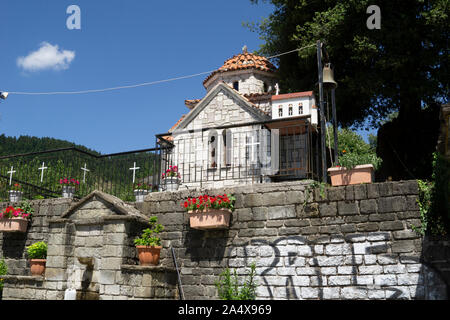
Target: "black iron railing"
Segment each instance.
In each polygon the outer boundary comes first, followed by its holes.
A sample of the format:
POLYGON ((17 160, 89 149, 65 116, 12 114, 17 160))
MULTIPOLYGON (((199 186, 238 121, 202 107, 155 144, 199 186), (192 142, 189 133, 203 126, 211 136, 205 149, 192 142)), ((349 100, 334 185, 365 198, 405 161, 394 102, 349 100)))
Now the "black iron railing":
POLYGON ((157 135, 160 145, 166 147, 161 155, 163 173, 171 166, 176 166, 181 175, 182 185, 203 187, 223 180, 224 184, 215 184, 219 186, 231 185, 235 183, 257 183, 288 180, 318 179, 320 170, 317 127, 310 124, 310 116, 246 123, 205 128, 197 130, 181 130, 157 135))
POLYGON ((24 197, 30 199, 53 197, 60 197, 62 187, 61 180, 72 179, 78 181, 75 197, 83 197, 95 189, 103 191, 129 201, 134 201, 133 188, 133 182, 150 184, 156 189, 159 183, 161 165, 160 160, 161 148, 154 148, 103 155, 96 155, 76 148, 72 147, 31 153, 0 157, 0 200, 7 200, 9 190, 15 185, 19 184, 24 193, 24 197))

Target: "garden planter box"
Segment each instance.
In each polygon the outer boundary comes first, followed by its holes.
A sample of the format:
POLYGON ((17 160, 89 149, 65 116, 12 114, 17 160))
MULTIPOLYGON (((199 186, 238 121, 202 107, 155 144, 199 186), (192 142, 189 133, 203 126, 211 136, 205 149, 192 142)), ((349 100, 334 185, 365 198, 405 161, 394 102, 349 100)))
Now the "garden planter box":
POLYGON ((144 266, 149 265, 157 265, 159 262, 160 256, 160 252, 162 248, 162 246, 136 246, 138 252, 138 256, 140 264, 144 266))
POLYGON ((30 270, 32 275, 35 276, 39 276, 44 274, 45 272, 46 263, 46 259, 30 259, 30 270))
POLYGON ((332 167, 327 170, 330 176, 332 186, 337 186, 358 184, 365 183, 372 183, 374 175, 374 167, 370 163, 365 165, 358 165, 353 168, 349 170, 344 167, 332 167))
POLYGON ((202 230, 221 229, 227 229, 229 226, 231 215, 231 211, 224 209, 206 209, 208 210, 198 212, 198 211, 193 212, 192 210, 188 212, 190 220, 190 227, 196 229, 202 230))
POLYGON ((19 218, 1 218, 0 221, 0 231, 3 232, 26 232, 27 228, 28 221, 27 219, 19 218))
POLYGON ((181 182, 179 178, 175 177, 167 177, 162 180, 163 191, 177 191, 181 182))
POLYGON ((140 189, 136 189, 134 190, 135 200, 136 198, 135 202, 144 202, 144 197, 149 194, 149 190, 140 189))
POLYGON ((20 202, 22 199, 23 195, 23 191, 11 190, 9 192, 9 201, 12 202, 20 202))
POLYGON ((73 186, 63 186, 62 189, 62 197, 65 198, 73 198, 73 197, 75 193, 75 187, 73 186))

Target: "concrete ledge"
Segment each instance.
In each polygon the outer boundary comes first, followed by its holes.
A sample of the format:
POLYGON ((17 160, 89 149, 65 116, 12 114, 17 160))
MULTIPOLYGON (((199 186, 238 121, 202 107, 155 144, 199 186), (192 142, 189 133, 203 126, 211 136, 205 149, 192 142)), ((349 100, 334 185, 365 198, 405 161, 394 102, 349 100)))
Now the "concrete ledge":
POLYGON ((151 266, 131 265, 121 265, 121 271, 124 272, 151 272, 172 273, 176 273, 176 272, 175 268, 171 268, 163 266, 151 266))
POLYGON ((0 277, 4 280, 5 284, 9 283, 13 284, 18 283, 39 284, 40 282, 41 284, 45 281, 43 276, 30 276, 10 275, 4 275, 0 277))

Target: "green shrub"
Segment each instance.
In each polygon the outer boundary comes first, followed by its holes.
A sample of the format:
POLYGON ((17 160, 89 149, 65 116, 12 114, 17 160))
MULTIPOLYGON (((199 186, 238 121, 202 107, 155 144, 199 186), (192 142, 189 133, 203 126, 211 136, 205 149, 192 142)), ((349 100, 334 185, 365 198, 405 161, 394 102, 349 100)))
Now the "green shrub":
POLYGON ((226 269, 220 274, 219 279, 215 284, 215 285, 218 290, 218 294, 221 300, 255 300, 256 296, 256 289, 257 285, 254 279, 256 272, 256 266, 253 262, 250 266, 250 271, 248 275, 248 279, 241 285, 239 283, 236 270, 235 269, 232 276, 229 268, 226 269))
POLYGON ((27 248, 27 252, 30 259, 46 259, 47 253, 47 245, 45 242, 41 241, 39 242, 37 242, 28 247, 27 248))
POLYGON ((449 203, 450 185, 450 162, 437 152, 433 153, 432 173, 432 177, 431 181, 418 180, 419 196, 417 200, 421 216, 421 225, 419 228, 413 226, 413 230, 422 235, 428 234, 433 235, 445 235, 450 233, 450 207, 449 203))
MULTIPOLYGON (((338 154, 339 158, 338 165, 347 169, 351 169, 357 165, 368 164, 372 164, 375 170, 377 170, 381 164, 382 159, 377 156, 373 146, 365 142, 362 137, 355 132, 346 128, 338 130, 338 154)), ((328 133, 330 136, 330 142, 327 137, 327 143, 328 147, 333 147, 333 131, 332 127, 328 129, 328 133)))
POLYGON ((0 294, 3 288, 3 280, 1 276, 7 274, 8 270, 7 266, 3 258, 2 260, 1 258, 0 263, 0 294))
POLYGON ((161 224, 157 224, 157 218, 158 217, 154 216, 150 218, 150 227, 146 229, 144 229, 140 237, 139 237, 134 240, 134 244, 136 245, 143 246, 161 246, 161 239, 154 234, 158 234, 164 230, 164 228, 161 224))

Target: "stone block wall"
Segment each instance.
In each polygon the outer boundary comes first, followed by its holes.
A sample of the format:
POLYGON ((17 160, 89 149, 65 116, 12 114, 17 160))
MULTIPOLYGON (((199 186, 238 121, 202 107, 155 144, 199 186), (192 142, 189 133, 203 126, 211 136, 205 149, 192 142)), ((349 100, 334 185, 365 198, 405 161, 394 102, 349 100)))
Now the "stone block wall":
POLYGON ((93 299, 177 299, 176 275, 170 249, 174 248, 180 270, 184 293, 187 299, 217 299, 215 283, 225 268, 235 269, 243 277, 252 262, 256 263, 258 287, 257 299, 447 299, 450 277, 450 239, 433 239, 423 238, 412 230, 412 226, 420 226, 420 215, 416 201, 418 190, 416 181, 388 182, 354 186, 311 189, 307 182, 298 182, 260 184, 194 191, 158 192, 149 194, 143 203, 134 204, 135 208, 125 208, 124 204, 117 205, 118 199, 103 194, 86 200, 76 208, 71 217, 61 215, 69 207, 70 201, 61 199, 32 201, 37 211, 27 233, 22 235, 0 235, 1 247, 0 258, 4 256, 9 268, 9 275, 5 276, 3 299, 63 299, 65 290, 75 282, 82 283, 78 298, 93 299), (180 204, 187 198, 206 193, 212 195, 232 193, 236 196, 236 209, 233 213, 230 229, 202 231, 189 228, 189 217, 180 204), (144 267, 138 265, 133 239, 144 228, 140 221, 155 214, 164 226, 160 266, 144 267), (47 271, 44 277, 30 277, 24 246, 40 240, 49 242, 47 271), (93 268, 89 270, 76 259, 85 256, 94 258, 93 268))
MULTIPOLYGON (((33 200, 31 202, 34 209, 31 222, 28 222, 27 233, 4 233, 0 232, 0 259, 3 258, 7 265, 9 274, 20 275, 29 275, 29 264, 26 251, 26 247, 36 242, 41 241, 48 242, 49 228, 48 220, 52 218, 60 216, 64 211, 68 209, 72 202, 72 199, 66 199, 61 198, 57 199, 33 200)), ((6 202, 8 203, 0 203, 0 212, 9 205, 18 206, 19 204, 6 202)))
POLYGON ((135 205, 147 216, 157 215, 166 229, 162 236, 164 248, 161 259, 162 265, 171 266, 170 246, 174 247, 181 270, 184 293, 187 299, 206 299, 217 298, 217 291, 214 284, 221 272, 228 267, 243 275, 248 269, 250 263, 255 262, 257 267, 258 299, 446 299, 448 295, 448 267, 450 259, 448 241, 439 241, 432 245, 441 248, 434 259, 441 264, 429 263, 426 250, 429 242, 412 230, 412 226, 420 226, 420 215, 416 201, 418 192, 417 181, 402 181, 329 188, 321 192, 319 187, 312 191, 303 182, 260 184, 209 190, 154 193, 147 195, 144 203, 135 205), (188 215, 181 206, 184 199, 202 194, 215 195, 232 192, 236 197, 236 206, 229 230, 202 231, 190 229, 188 215))
MULTIPOLYGON (((9 268, 7 276, 3 276, 4 282, 3 299, 49 299, 63 300, 67 289, 76 289, 76 299, 106 299, 110 300, 133 299, 172 299, 177 297, 175 270, 171 267, 139 267, 136 250, 132 240, 148 226, 146 217, 141 215, 136 209, 109 195, 94 191, 92 194, 73 204, 69 209, 50 219, 46 219, 46 236, 41 239, 48 243, 48 248, 45 275, 41 276, 29 276, 29 267, 17 268, 9 268)), ((9 265, 16 265, 24 255, 23 248, 14 247, 17 258, 9 265)), ((37 220, 32 220, 29 232, 20 236, 24 238, 36 238, 33 231, 37 220)), ((36 212, 38 217, 48 211, 36 212)), ((4 248, 9 245, 5 241, 4 248)), ((59 200, 54 200, 57 205, 59 200)))

